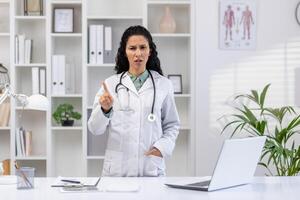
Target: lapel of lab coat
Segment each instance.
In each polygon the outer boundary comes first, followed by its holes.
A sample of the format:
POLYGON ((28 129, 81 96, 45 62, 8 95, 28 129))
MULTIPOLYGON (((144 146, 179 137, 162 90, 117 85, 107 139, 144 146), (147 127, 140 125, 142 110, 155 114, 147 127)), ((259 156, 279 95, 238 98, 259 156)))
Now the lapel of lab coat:
MULTIPOLYGON (((149 75, 149 76, 145 82, 144 83, 142 87, 140 88, 139 93, 141 93, 145 91, 150 88, 153 88, 153 82, 152 82, 150 74, 149 75)), ((157 81, 155 80, 159 78, 158 74, 157 73, 157 72, 151 70, 150 73, 152 74, 154 81, 155 85, 157 81)), ((156 88, 157 90, 157 85, 156 88)))
POLYGON ((138 96, 139 95, 131 79, 130 80, 130 75, 129 77, 128 72, 126 72, 123 77, 122 80, 122 84, 123 84, 131 91, 138 96))

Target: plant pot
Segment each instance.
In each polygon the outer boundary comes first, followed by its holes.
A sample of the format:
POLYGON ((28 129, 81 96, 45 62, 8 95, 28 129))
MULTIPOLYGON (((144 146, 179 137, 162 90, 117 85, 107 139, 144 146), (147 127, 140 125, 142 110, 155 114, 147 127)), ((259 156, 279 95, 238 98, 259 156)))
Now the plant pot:
POLYGON ((62 121, 62 126, 73 126, 74 122, 74 120, 66 120, 62 121))

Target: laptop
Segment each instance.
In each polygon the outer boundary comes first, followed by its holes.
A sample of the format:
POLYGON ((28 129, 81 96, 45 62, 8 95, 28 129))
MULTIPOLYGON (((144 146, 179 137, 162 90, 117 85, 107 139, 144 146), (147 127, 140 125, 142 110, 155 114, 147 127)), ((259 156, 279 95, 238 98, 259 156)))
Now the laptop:
POLYGON ((181 183, 164 183, 168 186, 174 188, 187 189, 205 191, 212 191, 232 187, 246 184, 251 183, 253 177, 256 169, 257 164, 260 158, 262 151, 266 138, 265 136, 260 136, 258 137, 252 137, 240 139, 231 139, 225 140, 223 144, 222 149, 219 155, 218 160, 211 178, 207 180, 199 182, 193 182, 181 181, 181 183))

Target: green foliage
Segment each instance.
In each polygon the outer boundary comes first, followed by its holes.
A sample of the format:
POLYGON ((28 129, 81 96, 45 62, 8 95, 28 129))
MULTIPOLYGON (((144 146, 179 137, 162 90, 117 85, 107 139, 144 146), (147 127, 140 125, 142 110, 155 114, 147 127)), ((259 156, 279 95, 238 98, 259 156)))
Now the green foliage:
POLYGON ((300 168, 300 149, 299 144, 295 144, 293 137, 295 134, 299 134, 300 116, 291 106, 286 106, 278 108, 265 107, 265 99, 270 83, 263 88, 263 90, 260 94, 257 90, 251 90, 251 94, 243 94, 235 97, 234 102, 238 99, 243 98, 250 101, 250 105, 254 103, 255 108, 251 108, 243 103, 238 103, 238 107, 234 107, 235 113, 230 115, 233 119, 228 123, 226 124, 221 133, 230 127, 234 127, 231 136, 232 137, 236 134, 249 134, 252 136, 267 136, 267 138, 259 164, 267 169, 270 175, 285 176, 295 176, 299 174, 300 168), (271 166, 274 166, 275 172, 271 170, 271 166))
POLYGON ((70 120, 74 119, 77 120, 81 119, 81 114, 75 111, 73 105, 66 103, 65 104, 61 104, 57 107, 55 111, 52 115, 57 124, 61 124, 62 122, 63 121, 70 120))

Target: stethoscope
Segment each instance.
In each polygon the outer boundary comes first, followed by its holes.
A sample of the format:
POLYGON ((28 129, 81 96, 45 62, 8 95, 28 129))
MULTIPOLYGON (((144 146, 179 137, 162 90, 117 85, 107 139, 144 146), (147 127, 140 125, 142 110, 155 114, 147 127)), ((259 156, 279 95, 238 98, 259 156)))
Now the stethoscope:
MULTIPOLYGON (((149 75, 150 75, 153 86, 154 92, 152 104, 151 113, 149 114, 147 118, 149 122, 154 122, 156 120, 156 116, 154 114, 154 109, 156 94, 156 89, 154 80, 152 75, 150 71, 148 69, 149 75)), ((129 88, 125 86, 122 82, 122 79, 124 75, 127 71, 125 71, 121 74, 119 82, 116 86, 115 89, 116 94, 118 94, 118 92, 120 89, 121 88, 118 88, 122 86, 127 89, 126 90, 128 94, 128 100, 129 101, 130 97, 129 99, 129 88)), ((130 103, 128 102, 128 106, 130 103)))

